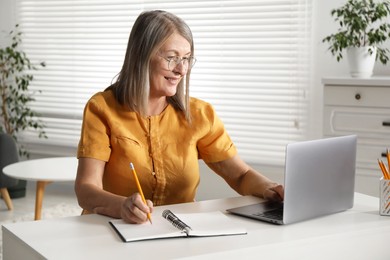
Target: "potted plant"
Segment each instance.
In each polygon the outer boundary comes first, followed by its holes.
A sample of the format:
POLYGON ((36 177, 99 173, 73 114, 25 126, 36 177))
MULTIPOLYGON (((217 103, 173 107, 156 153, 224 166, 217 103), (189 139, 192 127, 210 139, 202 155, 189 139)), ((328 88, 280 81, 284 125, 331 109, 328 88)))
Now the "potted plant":
MULTIPOLYGON (((44 124, 39 118, 39 114, 31 109, 29 105, 34 101, 33 95, 28 88, 33 78, 31 71, 45 66, 44 61, 36 65, 32 64, 26 54, 20 49, 21 39, 21 32, 17 32, 18 26, 17 24, 15 30, 10 32, 10 45, 6 46, 0 48, 0 132, 7 133, 13 137, 17 142, 19 133, 28 128, 35 129, 40 137, 47 138, 44 128, 44 124)), ((13 187, 9 189, 11 197, 17 197, 24 196, 25 192, 25 183, 21 182, 20 187, 13 187), (16 194, 18 194, 18 190, 22 188, 21 195, 17 195, 13 195, 13 188, 16 194)), ((19 142, 19 155, 29 157, 29 153, 19 142)))
POLYGON ((386 64, 389 59, 388 54, 389 50, 380 46, 390 38, 390 24, 387 22, 390 15, 390 2, 386 0, 381 2, 370 0, 348 0, 344 5, 339 8, 331 10, 331 14, 339 24, 339 28, 337 32, 323 38, 322 42, 326 42, 330 45, 328 49, 331 51, 332 55, 336 57, 337 61, 343 60, 343 53, 346 49, 352 77, 371 77, 375 62, 378 59, 382 64, 386 64))

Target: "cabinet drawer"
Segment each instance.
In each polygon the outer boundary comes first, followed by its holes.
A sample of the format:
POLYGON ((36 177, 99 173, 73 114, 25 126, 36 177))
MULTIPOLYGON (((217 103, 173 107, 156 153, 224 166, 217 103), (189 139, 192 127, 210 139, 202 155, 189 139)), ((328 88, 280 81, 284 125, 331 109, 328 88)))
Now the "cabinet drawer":
POLYGON ((324 91, 324 104, 327 105, 352 106, 365 107, 379 107, 390 108, 390 88, 386 87, 374 87, 334 86, 325 86, 324 91))
POLYGON ((377 160, 380 159, 385 162, 386 162, 387 165, 387 160, 385 156, 384 158, 384 154, 386 151, 386 144, 383 144, 383 146, 379 145, 359 144, 357 148, 357 153, 356 164, 357 168, 365 171, 371 175, 371 176, 375 176, 379 178, 381 176, 381 172, 377 160))
POLYGON ((357 161, 372 165, 374 169, 379 169, 378 162, 376 160, 381 159, 385 162, 387 162, 386 155, 387 147, 389 147, 389 143, 383 143, 383 145, 378 144, 374 145, 372 145, 368 143, 361 142, 358 147, 357 150, 357 161))
POLYGON ((328 135, 357 134, 362 137, 375 138, 382 138, 386 140, 390 140, 390 109, 362 108, 357 108, 333 106, 324 106, 324 134, 328 135))

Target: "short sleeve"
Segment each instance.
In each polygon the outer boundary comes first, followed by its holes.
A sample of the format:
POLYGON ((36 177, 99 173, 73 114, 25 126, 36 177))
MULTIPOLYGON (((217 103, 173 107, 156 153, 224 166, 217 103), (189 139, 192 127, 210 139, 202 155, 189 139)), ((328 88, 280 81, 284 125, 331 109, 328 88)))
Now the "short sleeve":
POLYGON ((199 158, 204 160, 206 162, 216 162, 228 159, 232 157, 237 154, 237 150, 226 130, 223 123, 217 115, 212 106, 209 103, 202 111, 202 115, 205 124, 209 124, 209 130, 206 135, 199 140, 197 145, 199 154, 199 158))
POLYGON ((110 131, 108 126, 107 117, 105 113, 106 110, 103 108, 105 105, 104 99, 99 94, 95 94, 87 103, 84 110, 82 127, 80 140, 78 145, 77 158, 86 157, 93 158, 105 161, 108 161, 111 152, 110 143, 110 131))

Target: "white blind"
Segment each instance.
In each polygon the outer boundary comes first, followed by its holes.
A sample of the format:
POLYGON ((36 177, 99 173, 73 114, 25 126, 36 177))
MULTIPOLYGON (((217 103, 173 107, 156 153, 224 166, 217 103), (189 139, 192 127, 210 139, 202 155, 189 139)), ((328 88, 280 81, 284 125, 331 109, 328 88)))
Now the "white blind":
POLYGON ((237 147, 242 158, 249 162, 277 165, 283 164, 285 147, 287 143, 304 139, 306 135, 310 78, 311 0, 227 1, 210 1, 204 0, 194 1, 172 0, 168 1, 100 0, 18 0, 19 21, 23 37, 23 47, 33 61, 45 61, 48 67, 34 72, 35 78, 30 89, 43 91, 36 94, 33 108, 40 113, 46 126, 47 140, 39 139, 31 132, 25 135, 26 142, 48 145, 77 147, 84 105, 91 95, 106 88, 121 68, 131 27, 140 12, 153 9, 163 9, 174 13, 184 19, 193 31, 197 61, 191 76, 191 95, 206 100, 213 104, 237 147))

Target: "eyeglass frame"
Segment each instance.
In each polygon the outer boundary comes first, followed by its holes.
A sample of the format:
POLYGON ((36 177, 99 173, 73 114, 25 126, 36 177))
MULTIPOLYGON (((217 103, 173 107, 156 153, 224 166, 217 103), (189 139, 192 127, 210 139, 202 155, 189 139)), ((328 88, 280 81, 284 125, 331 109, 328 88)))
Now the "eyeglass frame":
POLYGON ((183 63, 181 64, 187 68, 185 69, 191 69, 195 64, 197 60, 196 59, 194 56, 183 57, 175 56, 170 56, 166 57, 159 55, 158 56, 162 58, 168 62, 168 69, 171 70, 175 69, 180 63, 183 63), (173 68, 170 68, 170 63, 173 62, 174 66, 173 68), (186 61, 187 65, 184 65, 186 64, 182 62, 185 61, 186 61), (190 62, 191 59, 193 61, 191 65, 190 62), (177 61, 174 60, 176 59, 177 61))

